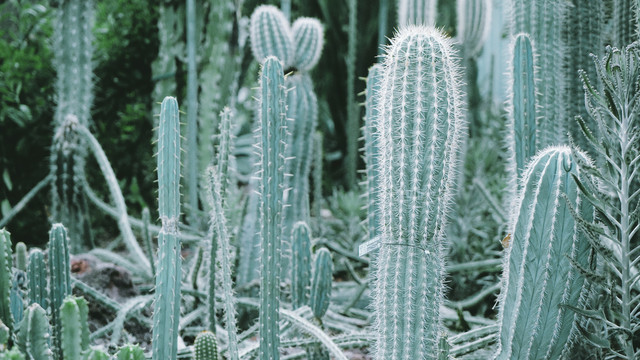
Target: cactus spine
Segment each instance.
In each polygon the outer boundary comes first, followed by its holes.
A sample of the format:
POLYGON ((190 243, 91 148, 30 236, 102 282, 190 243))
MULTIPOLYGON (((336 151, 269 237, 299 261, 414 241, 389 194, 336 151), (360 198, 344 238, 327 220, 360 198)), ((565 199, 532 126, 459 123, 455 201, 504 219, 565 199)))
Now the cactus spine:
POLYGON ((61 327, 60 310, 64 300, 71 292, 70 265, 68 241, 66 228, 61 224, 53 224, 50 234, 49 249, 49 274, 50 278, 49 285, 49 303, 51 307, 51 318, 53 326, 53 346, 54 357, 58 360, 62 359, 63 355, 61 345, 61 327))
POLYGON ((300 221, 294 224, 291 237, 292 245, 291 283, 292 305, 294 310, 308 304, 309 302, 309 295, 311 280, 311 231, 305 222, 300 221))
POLYGON ((46 315, 46 312, 39 304, 35 303, 25 309, 24 317, 20 325, 20 331, 18 335, 18 344, 20 348, 30 359, 37 360, 53 360, 52 353, 50 346, 50 328, 49 321, 46 315))
POLYGON ((64 300, 60 310, 62 335, 61 344, 65 360, 83 360, 83 353, 89 348, 89 331, 87 322, 88 318, 88 306, 86 301, 82 298, 78 298, 70 296, 64 300))
POLYGON ((328 309, 330 301, 333 273, 333 264, 331 254, 326 248, 321 248, 316 254, 314 265, 313 279, 312 281, 310 299, 310 305, 315 317, 319 319, 322 318, 328 309))
POLYGON ((11 275, 12 263, 13 262, 10 235, 10 233, 5 229, 0 229, 0 301, 0 319, 11 331, 13 328, 13 317, 12 317, 10 304, 11 304, 10 298, 12 283, 11 275))
POLYGON ((209 331, 204 331, 197 335, 194 345, 195 360, 218 360, 217 340, 215 336, 216 335, 209 331))
POLYGON ((366 87, 365 114, 364 136, 365 140, 364 149, 365 153, 367 194, 367 228, 369 240, 376 238, 380 235, 380 203, 377 199, 377 185, 380 180, 379 158, 380 154, 380 147, 376 140, 375 135, 378 131, 380 99, 377 95, 381 90, 383 74, 383 68, 381 64, 376 64, 369 69, 366 87))
POLYGON ((551 359, 566 358, 571 348, 572 337, 577 332, 575 325, 577 314, 560 306, 564 304, 576 305, 580 303, 583 295, 584 279, 571 262, 588 269, 589 243, 578 229, 569 209, 574 208, 589 222, 593 217, 593 207, 582 199, 572 176, 581 177, 577 164, 577 156, 588 162, 582 153, 574 153, 567 147, 551 147, 538 154, 529 164, 523 177, 510 228, 512 239, 505 258, 502 290, 500 296, 500 309, 498 322, 500 326, 499 346, 494 359, 551 359))
POLYGON ((178 236, 178 226, 180 211, 180 129, 178 107, 176 99, 172 97, 167 97, 162 101, 158 134, 158 150, 157 159, 159 194, 159 213, 162 224, 158 237, 158 261, 156 279, 155 306, 153 317, 153 339, 152 354, 154 359, 174 359, 177 353, 178 323, 180 310, 181 246, 178 236))
POLYGON ((439 309, 443 301, 444 254, 442 248, 444 240, 444 227, 454 179, 457 152, 463 127, 463 111, 460 90, 460 73, 450 41, 432 27, 412 26, 400 30, 394 39, 385 57, 382 89, 378 95, 380 117, 379 126, 375 135, 380 148, 380 179, 378 189, 381 206, 381 248, 376 266, 377 279, 375 289, 374 306, 376 317, 377 342, 376 359, 427 359, 437 357, 441 330, 439 309))
POLYGON ((538 118, 537 128, 538 133, 536 147, 542 149, 550 145, 555 145, 565 142, 567 129, 566 104, 563 96, 566 84, 566 76, 565 69, 568 53, 563 32, 567 9, 567 2, 562 0, 541 0, 537 1, 521 0, 512 0, 512 34, 529 33, 534 46, 539 78, 537 95, 540 112, 538 118))
POLYGON ((47 272, 43 252, 39 249, 33 249, 29 256, 28 270, 27 274, 28 284, 28 304, 38 303, 43 308, 47 308, 48 304, 47 281, 47 272))
POLYGON ((521 178, 527 163, 536 154, 536 87, 536 77, 533 48, 528 34, 517 34, 512 45, 512 62, 508 72, 511 85, 510 97, 508 101, 509 123, 510 139, 508 147, 511 151, 512 167, 511 172, 517 175, 513 177, 514 183, 513 190, 517 185, 517 180, 521 178))
POLYGON ((260 229, 261 241, 260 307, 259 311, 260 333, 260 359, 269 360, 277 360, 279 356, 279 303, 280 265, 281 253, 283 192, 285 161, 285 102, 283 68, 278 59, 274 57, 268 57, 263 65, 260 77, 260 128, 258 132, 260 191, 261 197, 259 205, 261 217, 260 229))
POLYGON ((457 36, 463 45, 465 57, 472 57, 476 56, 482 47, 488 34, 492 20, 492 0, 458 0, 456 4, 457 6, 457 36))
POLYGON ((270 56, 275 56, 282 62, 283 66, 289 66, 293 59, 294 54, 293 47, 293 40, 290 27, 289 22, 284 15, 277 7, 270 5, 260 5, 254 11, 251 17, 250 32, 251 47, 254 56, 258 62, 262 63, 270 56))
POLYGON ((400 27, 412 25, 417 25, 434 26, 435 24, 437 0, 398 0, 398 20, 400 27))
POLYGON ((322 25, 316 18, 300 17, 293 23, 292 27, 294 50, 294 55, 293 66, 300 71, 309 71, 316 65, 320 58, 324 42, 324 35, 322 25))

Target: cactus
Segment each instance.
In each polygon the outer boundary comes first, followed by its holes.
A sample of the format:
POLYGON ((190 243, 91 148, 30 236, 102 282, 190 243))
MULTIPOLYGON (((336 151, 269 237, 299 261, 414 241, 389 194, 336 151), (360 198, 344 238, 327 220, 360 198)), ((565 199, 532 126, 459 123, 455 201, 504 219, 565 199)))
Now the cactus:
POLYGON ((39 304, 42 308, 48 308, 47 273, 43 252, 39 249, 33 249, 29 256, 28 270, 27 274, 28 286, 28 301, 29 305, 35 303, 39 304))
POLYGON ((567 75, 564 71, 567 61, 568 53, 563 28, 567 10, 567 2, 563 0, 542 0, 538 1, 520 0, 512 0, 512 34, 528 33, 534 46, 538 70, 538 77, 536 97, 540 112, 538 115, 537 128, 538 133, 536 143, 537 149, 542 149, 548 146, 564 143, 567 138, 566 133, 568 125, 564 95, 567 75))
POLYGON ((121 347, 115 356, 115 360, 146 360, 143 349, 136 345, 132 345, 128 344, 121 347))
POLYGON ((249 184, 249 193, 247 203, 246 211, 240 232, 239 265, 238 264, 237 286, 244 286, 259 278, 260 248, 260 239, 258 226, 259 224, 259 207, 260 197, 257 192, 258 183, 258 179, 253 177, 249 184))
POLYGON ((178 234, 178 225, 180 213, 180 129, 177 99, 167 96, 162 102, 159 122, 157 164, 159 189, 158 193, 159 213, 162 224, 158 237, 158 259, 156 281, 155 304, 153 319, 153 333, 152 358, 157 359, 175 359, 177 352, 178 330, 178 323, 180 311, 181 246, 178 234))
POLYGON ((380 149, 375 137, 378 130, 380 98, 376 95, 381 91, 383 72, 382 65, 376 64, 369 69, 366 86, 365 115, 365 122, 363 131, 365 140, 364 150, 365 154, 367 194, 367 222, 368 239, 372 240, 380 235, 380 203, 377 199, 376 184, 380 182, 379 163, 380 149))
POLYGON ((508 147, 510 151, 511 167, 512 179, 514 183, 512 187, 514 191, 517 186, 517 180, 521 178, 527 163, 536 154, 536 119, 537 115, 536 98, 536 75, 533 48, 528 34, 518 34, 511 45, 512 53, 511 62, 508 74, 511 86, 510 96, 507 103, 509 116, 508 115, 509 142, 508 147))
POLYGON ((264 62, 260 76, 260 100, 259 109, 260 128, 257 134, 258 138, 259 160, 260 192, 261 196, 259 206, 261 217, 260 227, 261 245, 260 305, 259 311, 260 358, 266 360, 277 360, 279 356, 279 296, 282 226, 283 189, 285 162, 285 104, 283 68, 278 59, 274 57, 268 57, 264 62))
POLYGON ((5 229, 0 229, 0 301, 0 320, 11 330, 13 330, 13 318, 11 312, 10 300, 12 284, 11 271, 13 262, 10 235, 10 233, 5 229))
POLYGON ((348 31, 348 45, 346 58, 347 76, 347 98, 346 104, 347 108, 346 131, 346 136, 347 142, 346 146, 345 167, 345 176, 348 189, 355 187, 357 180, 358 142, 359 136, 359 109, 356 103, 355 98, 356 62, 357 52, 357 16, 358 0, 347 0, 349 14, 348 31))
POLYGON ((613 0, 613 12, 612 16, 613 30, 613 37, 612 45, 619 48, 623 48, 638 39, 636 36, 635 21, 635 12, 631 10, 634 8, 634 0, 613 0))
MULTIPOLYGON (((309 75, 294 75, 286 78, 285 85, 289 90, 286 95, 287 105, 286 115, 288 120, 287 130, 289 134, 287 141, 286 157, 288 160, 285 171, 289 176, 285 178, 285 185, 286 189, 283 230, 287 237, 283 247, 284 253, 289 253, 291 244, 287 235, 291 234, 293 224, 298 221, 308 221, 310 215, 308 206, 309 202, 309 176, 313 154, 313 135, 317 121, 317 101, 309 75)), ((287 257, 283 262, 283 271, 288 274, 289 260, 287 257)))
POLYGON ((294 53, 293 66, 300 71, 309 71, 316 65, 320 58, 324 42, 324 32, 321 24, 317 19, 313 18, 301 17, 294 22, 291 29, 293 34, 294 53))
POLYGON ((39 304, 35 303, 25 309, 24 317, 19 327, 20 331, 18 335, 17 341, 21 351, 27 355, 29 359, 36 360, 53 360, 52 353, 50 346, 50 328, 49 321, 46 315, 46 312, 39 304))
POLYGON ((61 329, 61 344, 65 360, 83 360, 83 353, 89 348, 89 331, 87 322, 88 318, 88 304, 83 298, 79 298, 72 296, 65 298, 60 309, 61 329))
POLYGON ((101 350, 93 348, 90 348, 84 355, 83 360, 108 360, 110 359, 109 355, 101 350))
POLYGON ((215 336, 216 335, 209 331, 204 331, 197 335, 194 344, 195 360, 218 360, 217 340, 215 336))
POLYGON ((54 117, 54 137, 51 149, 51 158, 50 162, 51 172, 55 177, 52 183, 51 195, 52 199, 52 221, 65 223, 69 228, 72 252, 78 252, 85 246, 81 241, 87 239, 92 242, 87 216, 87 202, 82 188, 86 153, 83 141, 73 134, 65 131, 64 124, 68 116, 75 116, 82 125, 90 126, 90 111, 93 99, 92 31, 94 14, 94 1, 74 0, 64 0, 60 2, 57 18, 53 49, 55 49, 53 63, 57 73, 56 89, 57 95, 57 105, 54 117))
POLYGON ((16 269, 13 273, 12 284, 10 296, 11 306, 11 311, 13 319, 14 324, 18 323, 22 320, 24 311, 23 289, 26 282, 26 276, 24 272, 16 269))
POLYGON ((305 222, 300 221, 294 224, 291 237, 292 249, 291 282, 292 306, 294 310, 308 304, 309 302, 309 295, 311 280, 311 231, 305 222))
POLYGON ((1 319, 0 320, 0 350, 5 349, 10 336, 10 331, 8 327, 3 323, 1 319))
POLYGON ((148 207, 144 207, 142 214, 142 223, 143 221, 142 234, 144 243, 147 256, 149 260, 151 271, 151 275, 155 278, 156 271, 155 266, 153 246, 153 242, 152 237, 150 231, 150 212, 148 207))
POLYGON ((457 0, 457 26, 456 28, 458 40, 463 44, 464 57, 474 57, 478 54, 486 39, 492 22, 492 0, 457 0))
MULTIPOLYGON (((211 167, 207 174, 211 181, 210 190, 211 219, 212 233, 216 234, 219 246, 220 253, 213 257, 213 264, 210 264, 212 270, 215 265, 215 258, 219 258, 222 272, 222 280, 224 308, 229 343, 227 357, 231 360, 238 360, 238 341, 236 332, 235 303, 233 296, 232 269, 229 239, 230 237, 226 227, 226 220, 222 204, 222 197, 218 180, 221 175, 213 173, 211 167)), ((210 311, 215 309, 215 299, 208 298, 210 311)), ((210 275, 210 286, 214 286, 215 273, 210 275)), ((210 251, 216 251, 216 246, 212 244, 210 251)))
POLYGON ((581 177, 576 158, 586 159, 583 154, 573 152, 567 147, 552 147, 544 150, 531 160, 523 177, 510 226, 512 238, 506 254, 503 269, 503 285, 500 297, 499 322, 500 326, 499 346, 494 359, 551 359, 566 358, 571 351, 572 337, 578 332, 575 326, 577 314, 561 306, 563 304, 578 306, 584 296, 585 279, 571 263, 577 264, 584 269, 589 268, 589 243, 579 230, 570 210, 575 208, 586 221, 593 219, 593 208, 578 191, 572 176, 581 177))
POLYGON ((217 170, 216 175, 219 177, 218 181, 220 185, 221 205, 224 210, 226 207, 226 201, 228 197, 227 191, 230 184, 231 183, 229 174, 230 170, 229 166, 232 154, 232 144, 231 121, 232 123, 231 110, 225 106, 220 114, 221 121, 220 122, 220 140, 217 153, 217 163, 216 161, 217 170))
POLYGON ((49 285, 49 303, 51 307, 51 319, 53 326, 53 347, 54 357, 58 360, 62 359, 61 338, 61 328, 60 309, 65 298, 71 294, 70 263, 67 233, 66 229, 63 225, 58 223, 53 225, 50 231, 49 250, 49 274, 50 278, 49 285))
POLYGON ((250 33, 251 48, 254 56, 258 62, 262 63, 270 56, 275 56, 281 61, 284 67, 289 66, 293 60, 294 53, 293 46, 293 39, 289 23, 285 16, 277 7, 270 5, 261 5, 256 8, 251 16, 250 33))
POLYGON ((437 0, 398 0, 398 22, 400 27, 412 25, 417 25, 434 26, 435 24, 437 0))
POLYGON ((328 309, 330 301, 333 273, 333 264, 331 254, 328 249, 324 248, 318 250, 315 257, 313 273, 313 277, 311 285, 310 302, 310 306, 315 317, 319 319, 322 318, 328 309))
POLYGON ((26 272, 27 270, 27 249, 26 245, 22 242, 18 242, 16 245, 16 268, 21 271, 26 272))
POLYGON ((437 357, 441 332, 439 312, 443 299, 444 254, 442 249, 447 211, 451 196, 457 162, 456 157, 463 127, 463 109, 460 92, 460 72, 450 40, 431 27, 412 26, 403 29, 396 35, 385 57, 382 89, 378 95, 380 120, 375 136, 380 148, 380 179, 377 190, 381 208, 381 249, 377 260, 374 305, 377 335, 376 359, 431 359, 437 357))
POLYGON ((323 145, 323 135, 320 131, 316 131, 314 138, 314 149, 313 170, 312 174, 313 182, 313 196, 314 216, 319 217, 321 216, 322 198, 322 187, 323 183, 322 179, 323 171, 323 152, 324 154, 323 145))

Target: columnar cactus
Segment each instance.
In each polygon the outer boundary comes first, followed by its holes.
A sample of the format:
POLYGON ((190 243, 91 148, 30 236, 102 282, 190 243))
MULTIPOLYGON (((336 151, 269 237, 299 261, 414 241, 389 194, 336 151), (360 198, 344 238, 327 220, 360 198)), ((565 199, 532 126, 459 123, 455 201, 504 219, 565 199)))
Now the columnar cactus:
POLYGON ((4 229, 0 229, 0 301, 0 319, 9 329, 13 329, 13 318, 11 313, 10 298, 12 283, 11 275, 12 263, 13 262, 10 235, 8 231, 4 229))
POLYGON ((464 51, 466 57, 473 57, 478 54, 484 43, 490 29, 492 14, 492 0, 457 0, 457 36, 463 47, 464 51))
POLYGON ((106 353, 101 350, 93 348, 91 348, 84 354, 85 358, 82 360, 110 360, 110 356, 106 353))
POLYGON ((291 272, 291 285, 292 305, 293 309, 299 308, 309 303, 309 295, 311 280, 311 230, 305 222, 301 221, 294 224, 291 236, 292 249, 291 272))
POLYGON ((78 298, 71 296, 65 298, 60 310, 62 334, 61 343, 65 360, 83 360, 83 355, 89 346, 88 311, 88 306, 86 301, 82 298, 78 298))
POLYGON ((533 48, 528 34, 518 34, 511 45, 512 53, 511 62, 508 73, 511 89, 508 101, 508 121, 509 141, 508 148, 511 153, 511 172, 513 176, 513 189, 517 188, 517 179, 520 179, 528 162, 536 154, 536 120, 537 116, 536 95, 536 68, 533 48))
POLYGON ((26 281, 26 276, 24 272, 19 270, 14 270, 12 278, 12 284, 10 296, 11 307, 11 311, 14 323, 14 324, 19 323, 22 319, 24 311, 24 301, 23 297, 24 292, 22 289, 24 288, 26 281))
POLYGON ((398 21, 400 26, 417 25, 435 26, 435 21, 437 9, 436 10, 437 0, 399 0, 398 5, 398 21))
POLYGON ((315 317, 319 319, 322 318, 328 309, 330 302, 333 273, 333 264, 331 254, 328 249, 324 248, 318 250, 315 256, 313 275, 311 286, 310 305, 315 317))
POLYGON ((16 268, 21 271, 26 272, 27 270, 27 249, 26 244, 22 242, 18 242, 16 245, 16 268))
POLYGON ((115 360, 146 360, 146 358, 143 349, 137 345, 133 345, 129 344, 121 347, 115 356, 115 360))
POLYGON ((282 65, 277 58, 269 56, 264 62, 260 77, 260 102, 259 109, 260 128, 257 133, 259 146, 260 186, 261 199, 259 205, 261 217, 260 229, 261 243, 260 306, 259 310, 260 334, 260 358, 266 360, 277 360, 279 356, 279 295, 282 228, 283 187, 284 181, 286 132, 285 127, 285 89, 282 65))
POLYGON ((230 162, 232 155, 232 132, 231 128, 232 118, 231 110, 225 106, 220 114, 219 134, 220 138, 216 158, 217 159, 216 164, 217 169, 216 174, 219 178, 221 200, 223 209, 225 208, 226 201, 228 196, 227 191, 231 181, 230 174, 230 162))
POLYGON ((613 0, 613 12, 612 17, 614 37, 612 45, 622 49, 637 39, 636 36, 635 12, 631 10, 634 8, 634 0, 613 0))
POLYGON ((250 38, 252 51, 254 56, 258 62, 262 63, 270 56, 274 56, 278 58, 285 67, 290 65, 293 60, 294 53, 293 46, 293 40, 289 23, 282 12, 277 7, 270 5, 260 5, 254 11, 251 17, 250 32, 250 38))
POLYGON ((48 307, 47 276, 47 271, 42 251, 39 249, 33 249, 29 256, 28 270, 27 274, 28 290, 28 304, 38 303, 41 307, 46 308, 48 307))
POLYGON ((197 335, 194 345, 195 360, 218 360, 217 340, 215 336, 212 332, 208 331, 204 331, 197 335))
POLYGON ((178 333, 178 323, 180 311, 181 246, 178 234, 178 225, 180 213, 180 129, 177 99, 167 96, 163 101, 161 107, 158 135, 158 151, 157 155, 158 183, 159 189, 158 193, 159 213, 162 224, 158 237, 158 261, 156 279, 155 306, 153 317, 153 339, 152 354, 154 359, 174 359, 177 353, 178 333))
POLYGON ((380 148, 375 136, 378 130, 380 99, 377 95, 381 90, 383 74, 383 68, 381 64, 376 64, 369 69, 366 87, 365 114, 364 135, 365 139, 364 146, 366 170, 367 198, 367 228, 369 240, 376 238, 380 235, 380 203, 377 199, 377 185, 380 181, 379 164, 380 148))
POLYGON ((50 231, 49 250, 49 274, 50 278, 49 283, 49 303, 51 307, 51 318, 53 326, 53 342, 52 346, 55 359, 59 360, 63 358, 61 343, 61 328, 60 310, 64 300, 71 292, 70 263, 67 232, 63 225, 58 223, 53 225, 50 231))
POLYGON ((385 56, 382 85, 378 97, 380 118, 375 136, 380 149, 380 180, 378 184, 378 200, 381 204, 381 248, 377 259, 374 303, 375 327, 377 334, 376 359, 431 359, 437 357, 441 330, 439 312, 443 299, 444 256, 443 251, 444 231, 457 163, 456 157, 463 127, 463 109, 460 92, 460 72, 450 40, 432 27, 412 26, 399 30, 385 56))
POLYGON ((567 147, 552 147, 544 150, 531 160, 523 177, 510 226, 512 239, 507 250, 503 267, 503 285, 500 297, 500 307, 498 323, 500 324, 499 343, 494 359, 551 359, 566 358, 571 349, 572 338, 577 332, 576 326, 577 314, 561 306, 563 304, 578 306, 584 296, 585 279, 571 262, 588 269, 590 245, 579 229, 571 213, 571 208, 576 209, 587 222, 593 218, 593 207, 583 197, 572 177, 583 177, 578 166, 578 157, 588 162, 582 153, 573 152, 567 147))
POLYGON ((20 325, 20 330, 17 341, 20 348, 30 359, 37 360, 53 360, 51 348, 50 350, 51 331, 46 312, 39 304, 35 303, 25 309, 24 317, 20 325))
POLYGON ((563 30, 567 11, 567 1, 561 0, 540 0, 536 1, 524 0, 511 0, 513 13, 511 22, 512 34, 528 33, 534 45, 538 71, 538 78, 536 95, 540 112, 538 117, 536 148, 542 149, 550 145, 556 145, 565 142, 568 125, 568 119, 565 100, 563 96, 565 90, 567 74, 563 71, 567 62, 568 54, 565 37, 563 30))
POLYGON ((294 22, 291 29, 293 34, 294 53, 293 66, 300 71, 309 71, 316 65, 320 58, 324 42, 324 32, 321 24, 316 18, 300 17, 294 22))

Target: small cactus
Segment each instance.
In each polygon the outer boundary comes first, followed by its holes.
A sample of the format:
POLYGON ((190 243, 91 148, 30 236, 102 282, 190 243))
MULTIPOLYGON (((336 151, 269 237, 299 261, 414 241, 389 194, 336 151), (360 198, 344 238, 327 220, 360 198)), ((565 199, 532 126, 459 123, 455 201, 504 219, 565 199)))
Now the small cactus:
POLYGON ((194 345, 195 360, 218 360, 217 340, 215 336, 212 332, 208 331, 204 331, 197 335, 194 345))
POLYGON ((456 29, 458 38, 463 45, 465 56, 470 57, 476 56, 482 47, 488 34, 492 20, 492 0, 457 0, 457 27, 456 29))
POLYGON ((24 242, 18 242, 16 245, 16 268, 21 271, 26 272, 27 270, 27 248, 24 242))
POLYGON ((93 348, 90 348, 85 354, 83 360, 108 360, 111 358, 108 354, 101 350, 93 348))
POLYGON ((43 253, 40 249, 33 249, 29 256, 28 270, 27 274, 28 288, 28 304, 38 303, 42 307, 47 309, 48 305, 47 276, 48 276, 43 253))
POLYGON ((53 347, 54 357, 58 360, 63 359, 63 355, 61 345, 61 328, 60 310, 64 300, 71 292, 70 263, 67 233, 66 229, 63 225, 58 223, 53 225, 50 231, 49 250, 49 272, 50 276, 49 287, 49 303, 51 307, 51 317, 53 329, 53 347))
POLYGON ((65 298, 60 309, 61 327, 61 344, 64 356, 64 360, 84 360, 83 353, 88 349, 89 343, 88 314, 88 304, 83 298, 79 298, 72 296, 65 298))
POLYGON ((48 318, 44 309, 39 304, 35 303, 28 307, 25 311, 23 319, 20 325, 20 329, 17 340, 20 349, 32 360, 52 360, 53 353, 50 348, 51 332, 48 318))
POLYGON ((252 51, 254 56, 258 62, 262 63, 270 56, 276 56, 282 63, 284 67, 289 66, 293 59, 293 40, 289 23, 282 12, 277 7, 270 5, 261 5, 256 8, 251 16, 250 25, 250 38, 252 51))
POLYGON ((333 264, 331 254, 328 249, 323 248, 317 251, 314 264, 313 277, 311 285, 310 306, 316 318, 321 319, 328 309, 330 303, 333 273, 333 264))
POLYGON ((324 42, 324 33, 321 23, 315 18, 302 17, 297 19, 292 25, 293 41, 295 50, 293 64, 299 71, 309 71, 316 65, 320 58, 324 42))
POLYGON ((291 239, 292 246, 291 281, 292 304, 293 310, 309 304, 309 295, 311 279, 311 231, 306 223, 301 221, 294 224, 291 239))

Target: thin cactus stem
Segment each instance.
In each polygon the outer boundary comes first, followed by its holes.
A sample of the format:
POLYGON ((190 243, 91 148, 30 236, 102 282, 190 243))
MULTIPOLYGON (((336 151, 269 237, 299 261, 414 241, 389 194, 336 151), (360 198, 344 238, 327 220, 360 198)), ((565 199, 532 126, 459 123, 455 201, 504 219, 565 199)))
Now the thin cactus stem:
POLYGON ((261 5, 256 8, 251 16, 250 32, 251 46, 253 54, 256 59, 259 63, 263 63, 268 56, 275 56, 281 61, 284 67, 289 66, 293 60, 294 53, 293 44, 293 39, 290 27, 289 22, 282 12, 277 7, 270 5, 261 5))
POLYGON ((18 335, 17 342, 22 352, 28 355, 30 359, 37 360, 52 360, 53 351, 50 349, 51 331, 46 312, 39 304, 35 303, 28 307, 25 311, 24 317, 20 325, 21 330, 18 335))
POLYGON ((49 302, 51 309, 51 318, 53 329, 53 343, 52 347, 56 360, 62 360, 64 355, 62 349, 61 336, 62 330, 60 310, 63 302, 66 297, 71 294, 70 262, 67 233, 65 227, 58 223, 53 225, 50 231, 49 250, 49 274, 50 278, 49 285, 49 302))
POLYGON ((197 220, 196 214, 198 209, 198 167, 197 128, 198 102, 197 100, 198 92, 198 85, 196 63, 196 9, 195 0, 186 0, 187 54, 187 136, 186 140, 188 148, 186 165, 187 181, 187 198, 189 223, 194 226, 197 220))
POLYGON ((292 250, 291 281, 292 307, 294 310, 308 304, 309 300, 311 280, 311 231, 305 222, 301 221, 294 224, 291 236, 292 250))
POLYGON ((380 172, 378 159, 380 155, 380 148, 375 136, 378 130, 380 99, 377 95, 381 91, 383 72, 383 68, 381 64, 376 64, 369 69, 369 74, 367 78, 365 108, 365 122, 363 130, 365 139, 365 146, 364 146, 366 170, 367 198, 367 222, 368 240, 374 239, 380 235, 380 202, 378 201, 377 186, 380 180, 380 172))
POLYGON ((13 330, 13 319, 10 306, 10 298, 12 283, 11 277, 12 271, 12 245, 9 232, 5 229, 0 229, 0 269, 2 270, 0 273, 0 301, 0 320, 11 330, 13 330))
POLYGON ((27 275, 28 283, 28 303, 31 304, 36 303, 46 309, 48 305, 47 278, 47 272, 43 252, 39 249, 33 249, 29 255, 29 259, 27 275))
POLYGON ((434 26, 435 24, 437 0, 398 0, 398 22, 400 27, 412 25, 417 25, 434 26))
POLYGON ((347 117, 346 132, 347 144, 345 162, 346 182, 347 188, 355 188, 357 180, 359 125, 358 115, 359 110, 355 101, 356 62, 357 48, 357 14, 358 0, 348 0, 349 19, 348 26, 348 44, 346 60, 347 72, 347 117))

